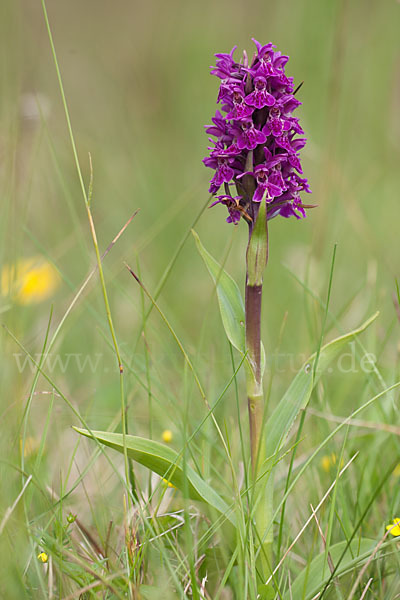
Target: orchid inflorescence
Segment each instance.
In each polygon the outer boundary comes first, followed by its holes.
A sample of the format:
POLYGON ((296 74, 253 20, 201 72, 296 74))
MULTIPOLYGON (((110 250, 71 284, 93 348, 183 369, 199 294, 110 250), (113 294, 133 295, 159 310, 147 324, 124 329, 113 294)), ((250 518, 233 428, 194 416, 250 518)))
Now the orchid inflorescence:
POLYGON ((306 140, 303 130, 292 113, 301 103, 294 95, 293 78, 285 76, 285 66, 289 58, 275 50, 271 43, 263 46, 253 38, 257 50, 250 66, 245 51, 242 63, 235 62, 233 55, 236 47, 228 54, 216 54, 216 67, 211 67, 211 73, 221 79, 217 102, 221 104, 221 112, 218 109, 211 125, 206 126, 206 132, 216 137, 216 142, 211 138, 210 155, 203 160, 205 165, 215 170, 209 190, 217 199, 211 206, 220 203, 228 207, 229 214, 227 222, 238 223, 242 217, 252 226, 257 215, 260 202, 266 199, 268 220, 276 215, 306 217, 305 206, 300 199, 300 191, 311 192, 306 179, 299 175, 303 173, 298 152, 305 146, 306 140), (225 194, 216 195, 223 184, 225 194), (231 184, 236 186, 236 193, 231 193, 231 184))

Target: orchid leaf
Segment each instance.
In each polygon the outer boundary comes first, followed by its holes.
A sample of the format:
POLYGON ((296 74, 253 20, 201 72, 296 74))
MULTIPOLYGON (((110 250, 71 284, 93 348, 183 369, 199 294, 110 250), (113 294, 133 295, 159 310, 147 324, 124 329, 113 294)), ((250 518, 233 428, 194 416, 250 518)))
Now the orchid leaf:
MULTIPOLYGON (((222 514, 233 523, 233 517, 228 506, 218 493, 187 464, 183 465, 182 456, 172 449, 156 441, 131 435, 125 435, 125 445, 128 457, 151 470, 180 490, 187 493, 192 500, 204 502, 222 514)), ((124 454, 124 434, 104 431, 91 431, 74 427, 75 431, 87 437, 96 439, 103 444, 124 454)))
POLYGON ((232 345, 243 354, 245 353, 245 311, 242 296, 236 283, 233 279, 209 253, 202 244, 196 232, 192 230, 198 250, 215 284, 222 321, 227 336, 232 345))

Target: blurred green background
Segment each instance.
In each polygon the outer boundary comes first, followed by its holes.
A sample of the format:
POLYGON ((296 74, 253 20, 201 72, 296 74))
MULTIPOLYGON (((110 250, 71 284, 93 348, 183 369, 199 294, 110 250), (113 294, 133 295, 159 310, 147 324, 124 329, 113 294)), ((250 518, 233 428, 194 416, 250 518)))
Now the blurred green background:
MULTIPOLYGON (((94 168, 93 215, 102 252, 137 208, 141 210, 103 262, 112 310, 122 354, 134 371, 125 377, 131 432, 159 438, 163 429, 173 429, 179 447, 179 413, 190 396, 190 416, 195 420, 204 410, 182 371, 182 359, 175 342, 154 310, 146 327, 146 347, 140 335, 143 312, 141 291, 124 266, 124 260, 137 270, 153 294, 179 244, 207 201, 208 182, 212 174, 201 162, 208 144, 203 128, 215 113, 218 80, 208 74, 214 52, 229 52, 233 45, 253 51, 251 37, 274 44, 290 58, 286 71, 304 85, 298 95, 303 104, 298 113, 309 140, 302 163, 314 194, 309 199, 319 206, 303 221, 276 219, 270 225, 270 259, 265 285, 263 335, 268 355, 276 348, 300 366, 301 356, 316 350, 324 313, 291 272, 325 301, 334 244, 337 250, 330 309, 341 325, 328 321, 328 336, 358 324, 371 313, 380 309, 381 317, 367 344, 391 382, 398 371, 399 323, 393 298, 400 267, 399 230, 400 92, 399 3, 394 0, 306 0, 221 2, 67 0, 48 0, 47 7, 85 183, 89 185, 89 152, 94 168), (149 418, 148 395, 140 381, 146 378, 146 348, 149 354, 153 399, 149 418)), ((21 306, 6 295, 1 298, 1 320, 31 353, 41 353, 52 304, 52 333, 96 260, 74 161, 40 0, 2 0, 0 4, 0 258, 2 266, 40 254, 57 267, 62 281, 54 295, 43 302, 21 306)), ((99 284, 95 277, 71 313, 57 338, 54 353, 101 357, 96 369, 79 369, 73 359, 66 370, 59 364, 51 369, 51 377, 93 428, 108 427, 119 414, 118 380, 99 284)), ((209 277, 190 235, 159 298, 160 305, 193 358, 210 394, 221 389, 230 372, 230 358, 209 277)), ((35 375, 27 367, 20 372, 14 354, 23 352, 5 330, 1 334, 0 414, 2 463, 1 468, 0 519, 20 490, 19 458, 22 417, 35 375)), ((243 287, 246 228, 227 225, 223 207, 206 210, 195 227, 206 247, 243 287)), ((64 402, 55 395, 41 471, 43 497, 47 486, 57 488, 64 479, 76 438, 69 425, 79 423, 64 402)), ((26 434, 39 441, 52 400, 50 383, 40 376, 30 408, 26 434)), ((2 537, 2 556, 20 552, 24 560, 15 560, 16 582, 26 563, 23 516, 16 510, 2 537)), ((282 373, 272 382, 272 398, 286 388, 294 371, 287 360, 282 373)), ((100 521, 106 521, 117 507, 100 496, 100 521)), ((349 405, 345 393, 332 402, 334 413, 349 405)), ((108 483, 96 473, 91 484, 98 494, 108 483)), ((228 406, 220 410, 233 425, 235 416, 228 406)), ((37 500, 37 514, 46 510, 46 500, 37 500)), ((357 379, 339 388, 354 389, 357 379)))

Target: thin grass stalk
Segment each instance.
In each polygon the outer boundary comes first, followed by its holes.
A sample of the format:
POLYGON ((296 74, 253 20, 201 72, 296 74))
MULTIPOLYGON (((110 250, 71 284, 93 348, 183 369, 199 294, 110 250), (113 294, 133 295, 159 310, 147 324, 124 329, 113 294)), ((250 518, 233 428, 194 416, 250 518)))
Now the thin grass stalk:
POLYGON ((93 173, 91 157, 89 153, 91 177, 90 178, 89 189, 87 193, 84 183, 76 146, 71 122, 56 52, 47 12, 45 1, 42 0, 42 8, 47 31, 55 67, 66 120, 72 148, 77 173, 87 213, 91 235, 95 252, 107 319, 119 368, 120 391, 121 413, 121 420, 124 443, 124 457, 125 477, 127 489, 131 487, 129 463, 126 448, 125 438, 127 431, 124 385, 123 371, 124 371, 112 318, 104 276, 99 248, 93 219, 90 207, 93 187, 93 173))

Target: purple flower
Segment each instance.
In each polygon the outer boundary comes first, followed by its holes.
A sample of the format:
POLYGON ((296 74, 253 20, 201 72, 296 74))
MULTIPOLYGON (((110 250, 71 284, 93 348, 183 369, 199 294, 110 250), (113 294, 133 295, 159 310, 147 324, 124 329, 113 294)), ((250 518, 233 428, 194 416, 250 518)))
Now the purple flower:
POLYGON ((270 107, 275 104, 275 98, 267 90, 267 79, 262 76, 257 76, 253 78, 254 87, 254 91, 247 95, 245 99, 246 104, 253 106, 258 109, 260 109, 266 106, 270 107))
POLYGON ((271 172, 263 164, 255 166, 254 177, 256 178, 257 186, 256 190, 253 196, 253 202, 261 202, 265 194, 267 202, 271 202, 276 197, 280 196, 285 188, 285 185, 281 176, 281 175, 276 172, 271 172))
POLYGON ((302 130, 299 131, 299 127, 296 119, 290 116, 293 110, 302 104, 294 96, 286 95, 276 101, 274 106, 271 107, 266 123, 263 130, 267 135, 272 135, 275 137, 281 136, 284 131, 289 131, 293 128, 298 133, 302 132, 302 130))
POLYGON ((231 223, 237 224, 240 220, 241 216, 241 211, 244 209, 241 209, 239 201, 241 200, 241 196, 232 197, 229 195, 219 195, 214 203, 210 205, 210 208, 220 203, 225 205, 228 209, 229 215, 226 220, 226 222, 231 223))
POLYGON ((244 93, 240 88, 236 87, 233 91, 232 99, 233 101, 233 106, 226 116, 226 119, 233 119, 238 120, 247 119, 251 116, 255 109, 251 106, 248 106, 249 103, 246 104, 247 100, 244 93))
POLYGON ((275 197, 281 196, 282 192, 287 189, 281 174, 277 169, 273 168, 280 164, 281 160, 286 159, 286 156, 280 155, 272 156, 268 148, 264 148, 264 152, 266 160, 262 163, 257 165, 256 166, 253 172, 246 172, 238 175, 236 179, 240 179, 246 175, 252 175, 256 181, 257 186, 252 198, 252 202, 261 202, 261 201, 265 195, 266 203, 272 202, 275 197))
POLYGON ((228 78, 240 67, 233 59, 233 55, 237 47, 235 45, 229 54, 219 53, 215 55, 217 59, 215 68, 211 67, 211 74, 218 76, 222 79, 228 78))
POLYGON ((237 145, 240 150, 246 149, 251 150, 255 149, 259 144, 264 144, 267 138, 265 133, 255 128, 253 121, 248 119, 247 121, 242 121, 237 129, 237 145))
POLYGON ((233 178, 235 174, 234 169, 230 166, 230 162, 232 162, 232 159, 226 158, 215 157, 205 158, 203 162, 207 166, 215 169, 216 171, 213 177, 210 182, 209 193, 215 194, 219 189, 223 183, 229 183, 233 178))
POLYGON ((286 75, 285 68, 289 58, 277 51, 271 43, 264 45, 253 39, 256 46, 256 52, 250 66, 245 52, 243 62, 236 62, 233 57, 236 47, 228 54, 216 54, 216 66, 211 68, 211 73, 221 79, 217 102, 222 106, 212 119, 212 124, 206 127, 206 132, 217 139, 209 148, 210 154, 203 161, 205 165, 215 171, 210 183, 210 193, 216 194, 221 186, 225 185, 225 194, 216 196, 217 200, 211 206, 222 204, 227 207, 229 215, 227 221, 237 224, 242 217, 252 226, 257 215, 259 203, 263 201, 267 202, 267 214, 268 220, 279 214, 286 218, 292 216, 299 218, 307 216, 299 194, 311 192, 306 179, 299 176, 303 173, 299 154, 306 142, 303 130, 293 113, 301 103, 293 94, 293 78, 286 75), (230 184, 236 185, 237 195, 233 197, 230 191, 230 184))

